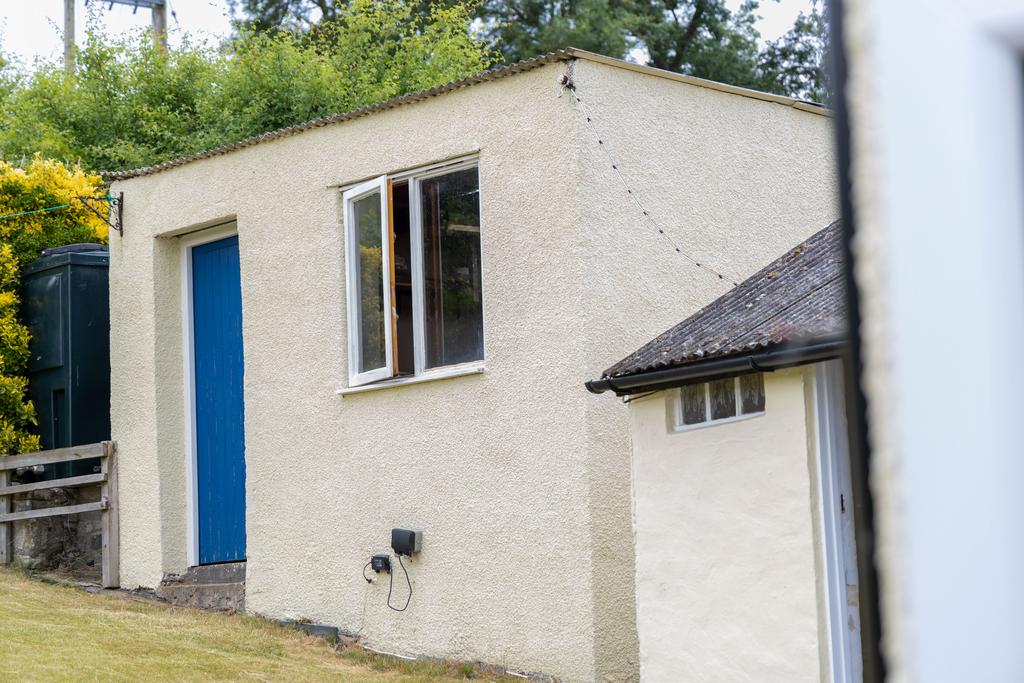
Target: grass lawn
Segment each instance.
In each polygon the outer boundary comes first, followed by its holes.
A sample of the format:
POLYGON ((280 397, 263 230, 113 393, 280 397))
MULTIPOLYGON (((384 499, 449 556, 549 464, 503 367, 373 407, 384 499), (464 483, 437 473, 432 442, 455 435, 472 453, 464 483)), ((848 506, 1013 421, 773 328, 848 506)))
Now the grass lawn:
POLYGON ((129 597, 90 594, 73 587, 46 584, 13 571, 0 570, 0 679, 23 681, 363 681, 433 681, 456 680, 461 673, 485 680, 518 680, 484 674, 470 667, 430 662, 408 662, 382 657, 357 649, 338 652, 326 642, 257 618, 222 615, 149 603, 129 597))

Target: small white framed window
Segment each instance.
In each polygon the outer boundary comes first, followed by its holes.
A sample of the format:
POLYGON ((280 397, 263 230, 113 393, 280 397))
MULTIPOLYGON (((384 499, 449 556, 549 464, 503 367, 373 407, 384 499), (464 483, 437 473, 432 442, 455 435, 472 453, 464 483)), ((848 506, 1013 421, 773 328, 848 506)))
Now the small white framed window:
POLYGON ((760 372, 685 386, 681 388, 675 398, 674 425, 675 430, 684 430, 743 419, 765 414, 765 398, 763 376, 760 372))
POLYGON ((378 178, 343 191, 346 251, 349 369, 349 387, 390 379, 433 376, 447 368, 484 360, 479 185, 478 164, 475 158, 378 178))

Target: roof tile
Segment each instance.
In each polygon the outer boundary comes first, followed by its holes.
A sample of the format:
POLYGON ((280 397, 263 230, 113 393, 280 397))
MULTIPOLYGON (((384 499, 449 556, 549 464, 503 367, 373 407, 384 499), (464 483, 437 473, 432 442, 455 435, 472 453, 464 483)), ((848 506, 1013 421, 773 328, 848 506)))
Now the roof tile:
POLYGON ((846 311, 844 294, 840 223, 836 222, 789 251, 721 297, 606 370, 603 377, 617 377, 684 365, 690 363, 759 351, 794 342, 840 336, 846 332, 846 311))

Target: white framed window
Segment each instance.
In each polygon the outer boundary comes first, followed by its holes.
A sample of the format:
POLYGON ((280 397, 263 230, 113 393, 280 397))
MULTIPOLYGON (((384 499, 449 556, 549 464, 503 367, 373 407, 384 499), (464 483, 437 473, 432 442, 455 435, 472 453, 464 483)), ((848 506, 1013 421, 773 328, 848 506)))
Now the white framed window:
POLYGON ((345 206, 349 361, 350 385, 363 384, 392 376, 394 367, 393 332, 389 313, 392 309, 392 289, 389 282, 392 254, 388 210, 389 199, 387 176, 382 176, 347 190, 343 196, 345 206))
POLYGON ((354 387, 390 379, 424 377, 451 372, 451 368, 484 360, 478 163, 473 158, 372 180, 343 191, 348 320, 349 386, 354 387))
POLYGON ((760 372, 681 387, 675 398, 674 425, 675 430, 686 430, 763 415, 765 411, 765 398, 763 376, 760 372))

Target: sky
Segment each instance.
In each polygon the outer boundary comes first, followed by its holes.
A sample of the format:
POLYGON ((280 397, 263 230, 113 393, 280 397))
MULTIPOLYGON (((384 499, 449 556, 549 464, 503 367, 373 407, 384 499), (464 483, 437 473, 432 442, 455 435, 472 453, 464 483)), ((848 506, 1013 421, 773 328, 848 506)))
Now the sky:
MULTIPOLYGON (((63 0, 0 0, 0 43, 5 53, 12 54, 29 64, 35 57, 58 58, 62 55, 63 0)), ((168 13, 169 38, 173 43, 176 35, 183 31, 202 36, 219 37, 227 35, 231 29, 227 0, 169 0, 169 7, 175 16, 168 13)), ((150 25, 150 11, 141 8, 134 12, 131 6, 115 5, 110 9, 109 3, 98 0, 76 0, 76 31, 78 44, 83 41, 87 1, 92 8, 101 7, 105 25, 112 34, 150 25)), ((759 13, 763 17, 757 28, 766 40, 774 39, 789 29, 798 13, 809 8, 811 0, 763 0, 759 13)), ((726 0, 726 4, 732 8, 737 8, 742 0, 726 0)))

